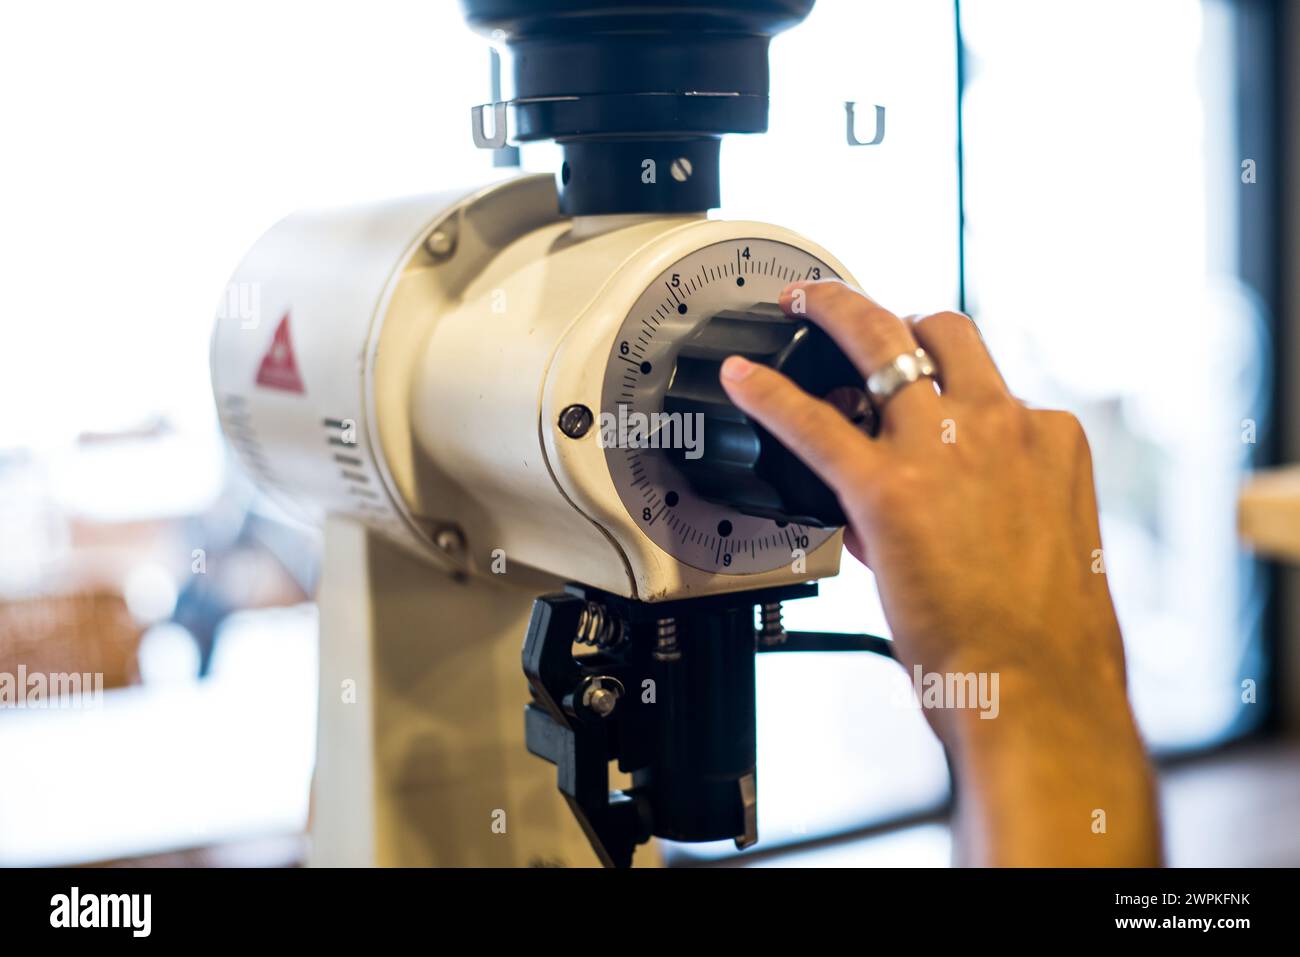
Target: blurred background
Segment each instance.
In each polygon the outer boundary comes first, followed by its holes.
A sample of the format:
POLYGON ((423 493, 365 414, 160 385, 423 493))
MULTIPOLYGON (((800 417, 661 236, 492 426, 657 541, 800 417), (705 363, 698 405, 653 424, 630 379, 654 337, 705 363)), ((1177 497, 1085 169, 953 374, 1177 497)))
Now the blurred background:
MULTIPOLYGON (((470 143, 469 106, 490 100, 489 45, 464 27, 458 4, 415 0, 174 3, 55 0, 0 11, 0 123, 9 135, 0 162, 0 262, 0 671, 102 673, 103 690, 80 707, 0 709, 0 865, 130 862, 292 864, 301 860, 315 750, 317 540, 257 494, 222 446, 208 383, 207 337, 230 273, 262 231, 291 211, 436 190, 493 177, 492 157, 470 143)), ((1126 638, 1131 689, 1142 732, 1160 761, 1169 858, 1174 865, 1300 864, 1300 675, 1286 573, 1256 560, 1237 532, 1237 500, 1252 471, 1297 458, 1287 387, 1297 291, 1284 226, 1297 191, 1283 179, 1300 89, 1281 53, 1300 45, 1300 14, 1283 0, 962 0, 925 0, 820 0, 806 23, 773 41, 771 132, 724 143, 724 217, 779 221, 832 249, 876 299, 903 313, 962 308, 974 315, 1014 391, 1032 403, 1072 409, 1085 423, 1095 455, 1108 573, 1126 638), (846 144, 844 101, 854 101, 867 140, 874 103, 888 107, 887 139, 879 148, 846 144)), ((908 700, 908 678, 889 661, 774 654, 759 658, 760 847, 741 856, 728 844, 670 848, 674 863, 946 865, 949 782, 941 748, 908 700)), ((843 575, 785 613, 793 629, 887 633, 868 572, 846 555, 843 575)), ((551 171, 559 153, 547 145, 523 148, 524 169, 551 171)))

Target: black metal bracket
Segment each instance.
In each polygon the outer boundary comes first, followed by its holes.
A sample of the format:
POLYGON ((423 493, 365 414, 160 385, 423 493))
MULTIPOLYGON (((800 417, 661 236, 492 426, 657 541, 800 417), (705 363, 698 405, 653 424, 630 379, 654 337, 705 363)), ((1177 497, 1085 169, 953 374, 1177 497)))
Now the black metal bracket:
MULTIPOLYGON (((596 678, 615 677, 627 670, 626 663, 598 653, 581 663, 572 655, 572 646, 589 603, 573 594, 555 594, 535 600, 523 651, 523 664, 535 701, 526 706, 526 742, 530 752, 556 765, 558 786, 600 859, 607 866, 630 867, 634 847, 651 836, 645 808, 635 795, 610 791, 608 766, 616 748, 602 718, 589 701, 583 702, 583 688, 596 678)), ((614 705, 615 712, 624 701, 618 700, 614 705)))
POLYGON ((523 667, 534 698, 524 712, 528 751, 557 766, 557 785, 601 861, 607 866, 630 867, 636 846, 655 835, 677 840, 735 839, 740 847, 756 841, 754 654, 759 651, 867 651, 890 656, 890 643, 874 636, 786 632, 760 640, 754 625, 754 607, 817 594, 815 583, 660 603, 644 603, 577 585, 535 601, 523 650, 523 667), (625 791, 610 791, 609 762, 632 775, 633 786, 625 791), (575 640, 592 644, 592 652, 574 656, 575 640))
POLYGON ((784 639, 778 642, 760 644, 756 651, 763 652, 868 652, 896 660, 891 640, 868 634, 805 632, 784 632, 784 639))

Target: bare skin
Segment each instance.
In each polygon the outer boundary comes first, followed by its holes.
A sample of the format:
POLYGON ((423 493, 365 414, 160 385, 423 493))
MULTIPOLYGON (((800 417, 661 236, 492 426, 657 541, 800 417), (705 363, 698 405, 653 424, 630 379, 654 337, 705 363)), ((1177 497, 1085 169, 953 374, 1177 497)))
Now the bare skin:
POLYGON ((845 540, 850 551, 873 570, 899 658, 910 674, 917 664, 927 673, 998 673, 1001 709, 994 720, 981 719, 977 709, 926 709, 926 717, 951 754, 959 784, 956 859, 971 865, 1154 866, 1160 863, 1159 827, 1151 773, 1127 700, 1123 646, 1104 571, 1090 452, 1082 429, 1072 414, 1029 409, 1010 394, 973 323, 957 313, 902 319, 837 280, 793 284, 782 293, 782 307, 818 323, 867 376, 895 357, 922 346, 937 363, 940 393, 925 378, 898 391, 883 409, 881 433, 869 439, 826 403, 813 398, 775 371, 734 356, 723 365, 722 382, 732 400, 801 457, 837 494, 850 523, 845 540))

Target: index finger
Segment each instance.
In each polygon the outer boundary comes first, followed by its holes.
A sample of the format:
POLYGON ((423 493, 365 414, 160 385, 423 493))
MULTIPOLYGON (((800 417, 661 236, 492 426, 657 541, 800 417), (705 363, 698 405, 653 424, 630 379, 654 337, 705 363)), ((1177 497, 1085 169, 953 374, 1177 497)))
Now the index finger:
POLYGON ((784 445, 801 459, 840 496, 846 494, 872 472, 878 453, 872 442, 829 403, 811 396, 778 371, 738 356, 730 356, 722 366, 721 382, 730 399, 743 411, 755 419, 784 445))

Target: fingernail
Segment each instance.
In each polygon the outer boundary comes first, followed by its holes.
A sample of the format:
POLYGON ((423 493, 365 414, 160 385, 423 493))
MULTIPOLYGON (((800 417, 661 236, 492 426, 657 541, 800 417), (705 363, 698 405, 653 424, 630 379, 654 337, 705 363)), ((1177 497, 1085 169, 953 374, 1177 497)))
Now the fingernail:
POLYGON ((754 370, 754 364, 740 356, 734 355, 727 358, 721 366, 721 378, 734 382, 740 382, 749 376, 754 370))
POLYGON ((796 281, 788 284, 783 288, 780 294, 780 298, 784 298, 793 294, 794 290, 803 284, 800 282, 796 281))

